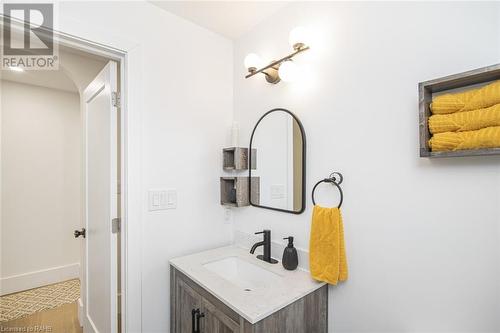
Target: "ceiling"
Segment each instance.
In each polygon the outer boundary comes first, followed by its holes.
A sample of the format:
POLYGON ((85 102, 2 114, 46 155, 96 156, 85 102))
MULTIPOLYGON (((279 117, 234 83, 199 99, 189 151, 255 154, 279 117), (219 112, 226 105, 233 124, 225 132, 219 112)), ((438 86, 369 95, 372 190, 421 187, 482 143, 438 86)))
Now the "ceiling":
MULTIPOLYGON (((9 81, 27 84, 72 92, 77 92, 78 90, 72 80, 61 70, 27 70, 20 72, 7 69, 0 69, 0 79, 4 81, 9 81)), ((11 32, 11 38, 16 39, 25 37, 23 35, 13 30, 14 33, 11 32)), ((0 42, 0 46, 4 46, 0 42)))
MULTIPOLYGON (((289 1, 149 1, 154 5, 175 15, 179 16, 208 29, 231 39, 235 39, 241 36, 250 30, 260 22, 273 14, 290 3, 289 1)), ((6 70, 0 71, 0 79, 4 80, 30 84, 73 92, 77 92, 78 90, 74 83, 62 70, 52 71, 27 71, 20 73, 6 70)), ((69 50, 60 50, 64 55, 64 52, 70 53, 69 50)))
MULTIPOLYGON (((0 70, 0 80, 33 85, 47 88, 60 90, 77 93, 80 92, 75 81, 67 74, 73 73, 77 69, 82 72, 88 73, 92 77, 97 72, 104 67, 108 60, 82 51, 61 46, 59 46, 58 54, 59 58, 59 70, 26 70, 21 72, 4 69, 0 70)), ((82 78, 81 74, 75 73, 78 77, 82 78)))
POLYGON ((231 39, 235 39, 241 36, 260 22, 288 4, 290 1, 149 1, 153 4, 165 10, 192 22, 231 39))
POLYGON ((71 92, 78 92, 78 89, 71 79, 61 70, 37 70, 18 72, 7 70, 2 70, 0 75, 2 80, 34 85, 52 89, 56 89, 71 92))

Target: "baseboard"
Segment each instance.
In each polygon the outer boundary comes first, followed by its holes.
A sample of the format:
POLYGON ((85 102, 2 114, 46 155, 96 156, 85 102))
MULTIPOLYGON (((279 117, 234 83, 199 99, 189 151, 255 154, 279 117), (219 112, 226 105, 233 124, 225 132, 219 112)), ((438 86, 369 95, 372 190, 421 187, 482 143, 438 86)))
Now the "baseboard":
POLYGON ((81 298, 79 298, 77 303, 78 305, 78 319, 80 327, 83 327, 83 303, 81 298))
POLYGON ((79 278, 80 263, 74 263, 68 265, 56 267, 7 277, 0 279, 0 296, 26 290, 43 286, 76 278, 79 278))

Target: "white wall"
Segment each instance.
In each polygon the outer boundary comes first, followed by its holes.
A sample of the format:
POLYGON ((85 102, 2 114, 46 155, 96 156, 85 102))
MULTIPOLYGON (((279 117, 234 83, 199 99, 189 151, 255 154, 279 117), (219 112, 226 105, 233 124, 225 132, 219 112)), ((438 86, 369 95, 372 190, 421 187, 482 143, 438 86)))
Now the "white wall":
MULTIPOLYGON (((303 122, 307 137, 307 211, 298 216, 254 208, 235 209, 235 230, 248 233, 270 227, 276 242, 289 235, 296 236, 296 246, 307 249, 311 211, 310 193, 313 183, 333 171, 343 172, 344 205, 343 209, 350 274, 349 282, 330 288, 330 332, 359 332, 500 331, 500 174, 499 157, 458 158, 434 160, 418 158, 418 82, 496 63, 500 60, 500 3, 418 3, 414 2, 366 3, 298 2, 284 8, 236 41, 234 57, 235 120, 240 123, 243 145, 248 142, 253 125, 264 112, 275 107, 285 107, 296 113, 303 122), (290 51, 287 41, 289 30, 298 25, 308 26, 315 35, 310 51, 296 57, 298 63, 307 68, 308 78, 298 83, 270 85, 262 77, 244 78, 243 58, 247 53, 256 52, 270 59, 290 51)), ((335 203, 338 197, 334 190, 327 187, 318 192, 317 201, 325 205, 335 203)))
POLYGON ((79 91, 83 91, 87 86, 97 75, 107 62, 106 59, 88 55, 81 53, 70 52, 64 48, 60 47, 58 52, 59 66, 59 70, 49 70, 25 71, 21 74, 13 71, 2 71, 0 74, 2 80, 11 81, 60 90, 74 92, 79 91))
MULTIPOLYGON (((335 169, 344 172, 346 199, 344 211, 351 272, 350 282, 332 290, 332 315, 335 331, 407 331, 495 329, 494 314, 498 312, 498 184, 498 158, 472 158, 432 161, 417 158, 417 82, 423 80, 497 62, 499 57, 497 4, 493 3, 373 4, 310 3, 292 4, 236 43, 234 75, 236 119, 240 121, 243 136, 263 112, 275 106, 288 107, 303 119, 308 138, 308 194, 312 182, 335 169), (299 59, 310 66, 313 77, 308 88, 298 85, 268 86, 263 79, 243 79, 243 55, 252 50, 271 56, 289 51, 286 41, 289 30, 298 23, 317 28, 323 42, 299 59)), ((220 148, 230 141, 225 136, 232 119, 232 44, 225 39, 145 3, 129 2, 65 2, 60 4, 60 30, 95 41, 128 50, 133 55, 131 84, 135 89, 129 92, 136 110, 133 126, 142 124, 142 132, 133 127, 130 160, 140 161, 141 176, 134 179, 141 187, 143 208, 139 213, 142 226, 142 300, 129 302, 129 306, 142 312, 142 332, 168 331, 168 261, 170 257, 224 244, 230 239, 228 227, 222 224, 223 209, 218 205, 218 177, 221 173, 220 148), (147 190, 153 187, 176 187, 179 192, 178 210, 152 213, 146 211, 147 190)), ((237 229, 249 232, 270 226, 276 238, 294 233, 299 246, 307 248, 310 210, 299 217, 251 208, 236 210, 237 229)), ((130 284, 136 278, 135 271, 129 271, 130 284)))
MULTIPOLYGON (((142 311, 142 332, 167 332, 169 325, 169 281, 168 260, 173 257, 227 244, 231 241, 231 226, 223 223, 223 209, 219 204, 219 176, 222 170, 221 149, 225 144, 232 119, 233 93, 232 42, 145 2, 61 2, 59 8, 61 25, 59 30, 94 41, 128 50, 133 57, 127 65, 130 70, 128 78, 133 89, 128 94, 135 112, 129 128, 130 134, 129 149, 130 173, 142 169, 141 176, 132 180, 138 182, 142 193, 142 209, 138 222, 134 213, 129 212, 134 224, 142 226, 139 232, 128 233, 131 239, 142 232, 142 299, 136 300, 134 295, 128 295, 128 311, 135 310, 127 318, 133 333, 139 330, 134 315, 142 311), (147 190, 152 188, 176 188, 178 192, 177 210, 147 212, 147 190), (140 122, 143 131, 136 131, 140 122), (136 168, 137 161, 141 167, 136 168)), ((131 258, 140 251, 135 243, 129 241, 130 251, 127 255, 131 258)), ((138 271, 128 271, 128 285, 134 283, 138 271)))
POLYGON ((2 182, 2 273, 1 277, 2 293, 8 293, 59 281, 69 278, 77 277, 79 264, 79 243, 73 238, 73 231, 80 226, 80 122, 79 95, 75 93, 7 81, 3 81, 1 110, 2 116, 1 140, 2 182))

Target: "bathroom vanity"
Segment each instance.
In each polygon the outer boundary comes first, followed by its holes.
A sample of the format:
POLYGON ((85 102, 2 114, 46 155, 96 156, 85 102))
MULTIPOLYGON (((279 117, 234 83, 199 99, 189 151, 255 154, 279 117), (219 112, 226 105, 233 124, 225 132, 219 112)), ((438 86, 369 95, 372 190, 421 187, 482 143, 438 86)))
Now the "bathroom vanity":
POLYGON ((258 259, 246 250, 235 246, 228 246, 170 260, 171 315, 171 332, 180 333, 313 333, 327 333, 328 295, 327 285, 313 280, 307 272, 299 270, 287 271, 279 264, 270 264, 258 259))

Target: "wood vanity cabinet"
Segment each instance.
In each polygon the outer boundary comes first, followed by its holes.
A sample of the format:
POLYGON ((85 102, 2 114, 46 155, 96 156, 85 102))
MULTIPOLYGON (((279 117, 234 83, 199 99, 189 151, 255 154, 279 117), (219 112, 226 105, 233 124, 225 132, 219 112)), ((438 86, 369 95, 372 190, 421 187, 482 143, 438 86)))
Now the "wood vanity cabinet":
POLYGON ((170 283, 171 297, 170 314, 171 318, 170 323, 171 333, 327 333, 328 290, 326 285, 256 323, 252 324, 235 312, 181 272, 170 265, 170 283), (198 331, 196 325, 196 309, 200 315, 198 331))

